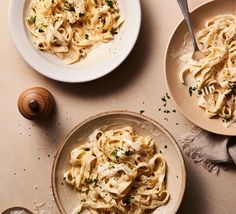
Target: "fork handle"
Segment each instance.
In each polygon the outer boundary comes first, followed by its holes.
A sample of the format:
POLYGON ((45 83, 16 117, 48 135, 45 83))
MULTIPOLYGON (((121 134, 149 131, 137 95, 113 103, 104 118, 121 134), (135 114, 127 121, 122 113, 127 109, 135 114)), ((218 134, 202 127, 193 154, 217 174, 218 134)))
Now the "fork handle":
POLYGON ((199 51, 199 50, 193 30, 191 21, 190 16, 187 0, 177 0, 178 3, 184 17, 186 21, 190 34, 191 37, 193 42, 194 48, 194 52, 199 51))

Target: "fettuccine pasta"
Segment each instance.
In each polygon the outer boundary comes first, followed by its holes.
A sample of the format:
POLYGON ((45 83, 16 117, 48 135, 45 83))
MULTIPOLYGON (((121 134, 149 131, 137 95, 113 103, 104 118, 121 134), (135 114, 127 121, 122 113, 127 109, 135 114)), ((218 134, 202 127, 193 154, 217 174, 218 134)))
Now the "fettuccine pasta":
POLYGON ((65 182, 75 188, 79 192, 78 202, 78 206, 74 209, 73 214, 81 213, 85 208, 94 214, 141 214, 148 210, 154 209, 167 203, 170 197, 166 187, 166 181, 167 165, 162 155, 156 152, 156 146, 154 140, 148 136, 143 137, 136 134, 131 126, 118 129, 113 129, 105 131, 99 130, 95 130, 90 136, 86 143, 72 150, 70 160, 71 167, 64 175, 65 182))
POLYGON ((63 59, 66 64, 71 64, 77 62, 82 58, 86 56, 91 47, 100 42, 106 43, 112 40, 124 21, 124 17, 120 16, 120 11, 118 5, 117 0, 32 0, 30 6, 30 12, 26 19, 26 26, 32 37, 35 47, 40 50, 57 55, 59 58, 63 59))
POLYGON ((204 56, 198 60, 192 60, 192 53, 183 56, 181 59, 185 66, 180 75, 181 84, 185 82, 185 73, 190 72, 194 79, 194 85, 191 90, 198 90, 199 106, 205 109, 206 114, 209 118, 216 117, 221 118, 226 126, 229 126, 236 121, 236 105, 235 101, 236 89, 236 16, 230 14, 222 15, 214 17, 207 21, 204 28, 197 33, 197 41, 204 56), (215 88, 214 92, 206 94, 200 91, 207 86, 215 88))

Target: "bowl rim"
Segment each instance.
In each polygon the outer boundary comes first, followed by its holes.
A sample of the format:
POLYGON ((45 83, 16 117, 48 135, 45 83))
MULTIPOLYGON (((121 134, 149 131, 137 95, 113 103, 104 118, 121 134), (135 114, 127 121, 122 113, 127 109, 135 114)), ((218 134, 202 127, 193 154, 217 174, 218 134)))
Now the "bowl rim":
MULTIPOLYGON (((172 90, 170 89, 170 85, 168 79, 168 75, 167 68, 168 60, 167 60, 170 49, 170 45, 172 41, 174 38, 175 33, 177 32, 179 28, 185 21, 185 20, 183 17, 178 23, 172 32, 168 41, 165 51, 164 69, 165 75, 165 80, 167 84, 167 86, 175 104, 181 113, 191 122, 197 126, 201 127, 203 129, 212 133, 218 134, 226 136, 236 136, 236 132, 230 134, 228 133, 223 132, 218 132, 213 129, 208 127, 207 125, 203 126, 191 118, 192 117, 188 115, 177 102, 175 99, 175 97, 173 94, 172 90)), ((221 0, 209 0, 206 2, 204 2, 198 5, 191 10, 190 9, 190 14, 195 11, 200 9, 200 8, 217 2, 221 0)), ((222 130, 223 130, 224 127, 222 125, 222 130)))
MULTIPOLYGON (((89 82, 103 77, 110 73, 120 66, 130 54, 134 47, 140 34, 142 16, 141 5, 140 0, 134 1, 137 10, 135 12, 138 18, 135 19, 136 27, 133 35, 133 40, 129 44, 127 49, 125 49, 124 53, 118 57, 116 57, 115 63, 106 67, 107 66, 100 67, 100 74, 92 73, 91 75, 84 77, 80 77, 68 76, 58 77, 57 74, 50 73, 51 68, 46 67, 48 66, 43 66, 40 64, 34 62, 36 61, 30 58, 29 53, 26 53, 24 45, 20 41, 20 35, 22 35, 22 31, 17 34, 15 28, 16 25, 15 20, 12 15, 12 11, 14 7, 16 0, 9 0, 8 13, 8 23, 10 35, 14 45, 21 56, 24 60, 29 65, 38 73, 50 79, 55 80, 60 82, 71 83, 78 83, 89 82)), ((33 46, 30 50, 35 53, 37 51, 33 46)), ((25 43, 30 44, 29 38, 25 43)), ((25 6, 27 0, 23 0, 25 6)), ((92 70, 97 69, 95 65, 92 70)), ((25 29, 23 33, 28 33, 25 29)), ((59 68, 59 65, 55 66, 59 68)), ((53 63, 48 63, 51 65, 53 63)), ((45 59, 42 60, 45 61, 45 59)))
POLYGON ((125 110, 116 110, 112 111, 108 111, 96 114, 97 115, 91 116, 81 122, 77 125, 70 131, 69 132, 61 142, 57 151, 54 157, 51 173, 51 183, 53 196, 55 200, 57 207, 62 214, 66 214, 66 213, 62 205, 58 196, 58 194, 56 186, 56 171, 57 165, 59 158, 61 152, 68 140, 79 128, 84 126, 87 123, 97 119, 97 118, 114 115, 128 115, 136 117, 138 117, 147 121, 158 127, 170 140, 174 148, 178 155, 181 166, 181 173, 183 176, 183 178, 181 182, 181 189, 178 200, 174 208, 173 212, 176 213, 182 203, 186 187, 186 168, 184 159, 180 148, 177 142, 171 133, 158 122, 157 121, 139 113, 125 110))

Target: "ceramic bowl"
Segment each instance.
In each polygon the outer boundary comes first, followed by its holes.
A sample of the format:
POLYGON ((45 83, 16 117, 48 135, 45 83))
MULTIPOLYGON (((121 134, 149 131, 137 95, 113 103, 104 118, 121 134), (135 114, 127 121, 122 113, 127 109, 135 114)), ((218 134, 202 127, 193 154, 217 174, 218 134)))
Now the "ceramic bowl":
MULTIPOLYGON (((179 78, 179 73, 182 66, 180 61, 180 57, 185 53, 189 51, 193 51, 192 47, 192 42, 188 34, 187 24, 183 19, 174 32, 169 43, 166 54, 165 68, 166 74, 167 83, 172 96, 175 102, 184 115, 191 121, 198 126, 204 129, 214 133, 225 135, 236 136, 236 123, 228 128, 224 127, 223 124, 222 119, 216 119, 218 118, 211 119, 207 118, 205 110, 201 108, 197 105, 198 100, 196 95, 190 96, 188 88, 191 84, 184 85, 180 83, 179 78)), ((191 13, 191 17, 194 30, 196 32, 204 27, 205 22, 212 17, 223 14, 232 14, 236 15, 236 1, 232 0, 224 0, 223 2, 220 0, 214 0, 201 5, 195 9, 191 13)))
POLYGON ((185 189, 186 175, 184 161, 178 146, 176 142, 169 132, 158 123, 155 121, 147 117, 137 113, 117 111, 118 112, 108 112, 97 115, 86 120, 74 128, 64 140, 55 157, 52 170, 52 185, 54 197, 60 212, 64 214, 73 212, 72 211, 79 203, 76 192, 69 186, 63 183, 63 173, 70 168, 69 162, 71 150, 76 147, 85 142, 90 134, 96 129, 101 128, 105 130, 107 129, 127 126, 132 126, 137 133, 141 135, 150 135, 156 142, 158 151, 162 152, 168 165, 167 174, 167 189, 171 194, 170 200, 167 204, 156 209, 153 213, 156 214, 168 214, 176 213, 181 203, 185 189))
POLYGON ((121 11, 121 15, 126 19, 115 39, 111 42, 94 47, 84 59, 72 65, 66 65, 64 62, 54 55, 36 50, 26 29, 25 22, 25 17, 31 0, 10 0, 9 7, 9 26, 11 35, 15 45, 19 52, 28 64, 42 75, 55 80, 71 83, 86 82, 99 78, 109 73, 119 66, 124 61, 131 51, 137 39, 139 33, 141 22, 141 9, 139 0, 118 0, 119 6, 121 11))

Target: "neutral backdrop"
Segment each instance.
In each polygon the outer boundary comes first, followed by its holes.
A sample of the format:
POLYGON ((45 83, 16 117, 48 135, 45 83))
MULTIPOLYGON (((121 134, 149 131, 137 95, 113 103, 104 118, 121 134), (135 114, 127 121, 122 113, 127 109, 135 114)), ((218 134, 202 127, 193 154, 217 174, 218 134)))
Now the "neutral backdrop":
MULTIPOLYGON (((132 52, 122 65, 112 73, 103 78, 89 83, 79 84, 65 84, 48 79, 40 75, 27 65, 15 49, 9 34, 7 18, 8 0, 1 0, 0 11, 1 22, 0 35, 0 131, 1 135, 0 148, 0 212, 12 206, 25 206, 37 213, 58 213, 51 191, 50 180, 52 161, 60 142, 71 129, 83 120, 98 113, 111 110, 128 110, 137 112, 144 110, 144 114, 156 120, 165 126, 177 140, 193 125, 178 111, 167 115, 157 109, 163 108, 162 96, 168 91, 164 76, 164 67, 165 51, 172 33, 182 18, 176 0, 141 0, 142 10, 142 24, 139 38, 132 52), (54 95, 56 102, 56 109, 53 115, 45 121, 37 122, 32 122, 25 119, 19 114, 17 107, 18 96, 24 90, 34 86, 41 86, 47 88, 54 95), (40 205, 44 206, 37 209, 40 205)), ((210 174, 200 166, 193 163, 191 159, 184 155, 187 173, 187 187, 183 202, 178 214, 229 214, 234 213, 236 193, 236 171, 233 167, 221 172, 217 176, 210 174)), ((191 10, 205 0, 189 0, 191 10)), ((177 109, 171 99, 168 103, 168 109, 177 109)))

